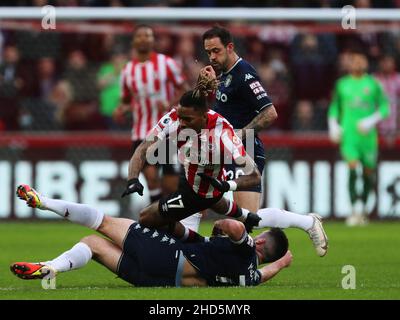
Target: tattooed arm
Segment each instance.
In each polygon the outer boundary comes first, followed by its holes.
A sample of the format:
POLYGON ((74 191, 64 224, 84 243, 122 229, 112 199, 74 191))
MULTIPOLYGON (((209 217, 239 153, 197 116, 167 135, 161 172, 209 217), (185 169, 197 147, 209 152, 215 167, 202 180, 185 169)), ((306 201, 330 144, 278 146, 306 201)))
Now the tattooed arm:
POLYGON ((144 187, 140 182, 138 178, 140 172, 144 166, 145 162, 146 162, 149 149, 154 151, 153 147, 157 144, 155 140, 152 141, 144 140, 138 147, 134 153, 129 163, 128 181, 125 189, 121 196, 124 197, 130 194, 137 193, 141 196, 143 195, 144 187))
POLYGON ((248 129, 252 129, 254 130, 254 134, 256 134, 262 130, 267 128, 270 125, 276 120, 278 116, 275 107, 272 105, 265 108, 246 126, 242 129, 240 133, 242 134, 242 141, 245 136, 246 131, 244 131, 248 129))
POLYGON ((152 140, 154 141, 149 141, 145 140, 138 146, 130 160, 129 164, 128 179, 129 180, 136 178, 138 178, 139 175, 146 162, 146 156, 149 150, 149 152, 153 152, 158 145, 157 143, 159 140, 157 139, 152 140))

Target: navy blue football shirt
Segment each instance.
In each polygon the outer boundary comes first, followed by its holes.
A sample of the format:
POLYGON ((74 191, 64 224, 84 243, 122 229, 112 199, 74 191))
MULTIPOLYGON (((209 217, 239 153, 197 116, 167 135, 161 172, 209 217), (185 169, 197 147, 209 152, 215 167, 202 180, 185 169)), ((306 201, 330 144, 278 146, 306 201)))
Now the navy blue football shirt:
POLYGON ((235 129, 241 129, 251 122, 263 109, 273 105, 261 83, 258 75, 255 69, 246 61, 240 57, 233 66, 228 71, 221 74, 219 78, 220 83, 217 90, 215 103, 213 109, 227 119, 235 129))
POLYGON ((245 238, 241 243, 234 243, 227 237, 220 237, 212 238, 210 242, 201 243, 185 244, 182 250, 185 257, 196 269, 201 277, 206 280, 209 286, 255 286, 261 283, 261 272, 257 270, 258 262, 255 243, 253 239, 247 234, 245 238))

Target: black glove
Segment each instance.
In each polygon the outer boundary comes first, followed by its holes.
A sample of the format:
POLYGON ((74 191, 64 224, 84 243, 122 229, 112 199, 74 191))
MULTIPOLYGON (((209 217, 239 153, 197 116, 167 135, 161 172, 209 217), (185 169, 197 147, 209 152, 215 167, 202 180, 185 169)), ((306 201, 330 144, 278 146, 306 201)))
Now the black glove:
POLYGON ((253 213, 249 212, 247 217, 244 223, 245 227, 247 232, 250 233, 253 231, 253 227, 258 226, 261 219, 258 215, 253 213))
POLYGON ((125 197, 125 196, 136 192, 141 196, 143 196, 143 191, 144 187, 143 186, 140 182, 138 178, 135 178, 128 180, 126 188, 121 197, 125 197))
POLYGON ((226 181, 221 181, 213 177, 211 177, 207 175, 204 173, 198 173, 197 175, 201 177, 203 179, 209 182, 213 187, 222 192, 227 192, 230 190, 230 186, 228 182, 226 181))

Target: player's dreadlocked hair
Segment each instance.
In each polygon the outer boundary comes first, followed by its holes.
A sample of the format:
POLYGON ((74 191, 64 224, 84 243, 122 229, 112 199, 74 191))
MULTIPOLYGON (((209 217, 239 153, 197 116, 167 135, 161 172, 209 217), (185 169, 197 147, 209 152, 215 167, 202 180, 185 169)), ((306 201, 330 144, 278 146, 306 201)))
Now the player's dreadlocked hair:
POLYGON ((184 107, 189 107, 206 112, 208 109, 206 96, 203 94, 196 95, 196 94, 195 90, 191 90, 186 92, 185 92, 180 99, 179 104, 184 107))

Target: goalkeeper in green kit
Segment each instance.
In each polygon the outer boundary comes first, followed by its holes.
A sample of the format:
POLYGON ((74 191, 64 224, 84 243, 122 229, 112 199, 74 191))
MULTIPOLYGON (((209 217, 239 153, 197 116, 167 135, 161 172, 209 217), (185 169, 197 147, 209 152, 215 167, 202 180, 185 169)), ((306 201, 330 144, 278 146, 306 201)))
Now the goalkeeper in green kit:
POLYGON ((366 73, 368 68, 368 61, 365 55, 357 52, 351 54, 349 66, 349 74, 339 79, 336 83, 332 101, 329 107, 328 118, 329 135, 331 140, 336 143, 340 143, 340 151, 343 158, 347 163, 349 168, 349 180, 348 185, 350 198, 352 206, 352 213, 345 222, 349 225, 358 225, 365 224, 368 220, 368 215, 366 208, 368 197, 375 184, 375 174, 378 152, 378 136, 376 128, 377 123, 389 115, 389 101, 378 81, 370 75, 366 73), (363 187, 359 194, 356 188, 357 174, 357 168, 360 164, 362 168, 362 175, 363 187), (359 204, 363 205, 359 209, 359 204))

